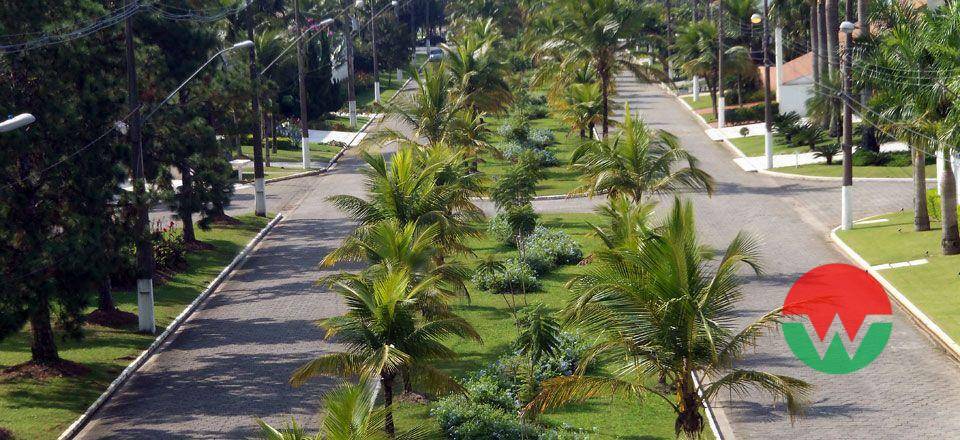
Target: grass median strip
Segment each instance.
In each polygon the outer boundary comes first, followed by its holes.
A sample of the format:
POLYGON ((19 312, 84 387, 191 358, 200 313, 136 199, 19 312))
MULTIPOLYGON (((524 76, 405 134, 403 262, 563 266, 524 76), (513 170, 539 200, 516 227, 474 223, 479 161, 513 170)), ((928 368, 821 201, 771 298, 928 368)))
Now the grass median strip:
POLYGON ((931 222, 932 231, 917 232, 913 231, 913 213, 908 211, 874 217, 867 220, 884 219, 889 221, 872 223, 862 222, 854 225, 854 229, 847 231, 837 231, 837 235, 872 266, 888 264, 892 267, 882 270, 882 275, 938 325, 955 341, 960 340, 960 297, 955 294, 960 291, 960 256, 942 256, 940 248, 941 233, 938 222, 931 222), (895 265, 895 263, 920 261, 927 260, 926 264, 895 265))
MULTIPOLYGON (((547 424, 558 427, 567 426, 584 430, 592 436, 599 434, 601 438, 674 439, 674 414, 670 406, 653 395, 638 404, 634 399, 615 400, 603 398, 590 400, 582 404, 568 405, 544 414, 541 420, 547 424)), ((470 284, 471 301, 458 304, 454 307, 455 312, 469 321, 483 337, 483 344, 459 340, 451 347, 461 356, 456 360, 437 364, 452 376, 461 378, 470 373, 493 364, 500 356, 510 351, 510 345, 517 335, 511 312, 502 295, 480 291, 470 284)), ((527 294, 525 299, 518 296, 518 305, 542 303, 552 312, 561 309, 573 295, 563 286, 575 274, 583 270, 580 266, 572 265, 560 267, 542 278, 543 288, 540 292, 527 294)), ((586 222, 599 223, 601 218, 592 214, 563 214, 559 215, 542 215, 541 220, 545 226, 562 230, 578 241, 586 256, 601 246, 600 240, 586 235, 591 231, 586 222)), ((429 417, 430 404, 417 404, 405 403, 398 410, 398 426, 404 428, 426 423, 436 426, 436 420, 429 417)), ((470 261, 480 261, 491 254, 502 260, 517 254, 514 249, 488 238, 472 242, 471 247, 478 255, 470 261)), ((704 434, 705 439, 711 437, 709 428, 704 434)))
MULTIPOLYGON (((80 377, 37 380, 12 380, 0 382, 0 426, 12 430, 19 439, 54 439, 88 407, 129 363, 154 340, 155 336, 137 333, 135 329, 116 329, 91 325, 86 325, 83 341, 57 338, 61 358, 82 364, 91 369, 90 373, 80 377)), ((159 333, 192 301, 196 298, 219 273, 268 222, 269 218, 239 216, 239 225, 215 226, 209 231, 197 230, 198 239, 214 247, 210 249, 187 254, 187 268, 155 288, 155 315, 159 333)), ((30 357, 30 334, 27 328, 0 343, 0 369, 27 361, 30 357)), ((114 292, 117 307, 125 311, 136 312, 136 298, 133 292, 114 292)))

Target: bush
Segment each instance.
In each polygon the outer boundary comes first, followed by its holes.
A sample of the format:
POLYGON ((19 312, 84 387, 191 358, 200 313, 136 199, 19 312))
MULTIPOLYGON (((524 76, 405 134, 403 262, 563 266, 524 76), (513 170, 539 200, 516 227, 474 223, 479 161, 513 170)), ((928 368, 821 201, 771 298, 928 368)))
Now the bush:
POLYGON ((544 149, 549 146, 554 144, 556 142, 554 134, 551 130, 541 129, 534 129, 529 132, 528 140, 530 145, 538 149, 544 149))
POLYGON ((827 165, 832 165, 833 161, 833 158, 841 152, 841 148, 840 144, 836 143, 828 143, 824 144, 818 145, 812 147, 811 150, 814 154, 814 157, 822 157, 826 159, 827 165))
POLYGON ((559 230, 551 230, 543 226, 537 226, 529 236, 523 240, 524 261, 539 274, 545 273, 558 265, 571 264, 579 262, 583 256, 580 245, 567 234, 559 230))
POLYGON ((887 153, 887 159, 884 165, 891 167, 906 167, 912 165, 912 161, 911 157, 910 152, 906 151, 900 152, 893 152, 887 153))
POLYGON ((445 438, 460 440, 511 440, 523 438, 537 439, 541 434, 542 429, 532 425, 522 424, 516 415, 490 405, 475 402, 465 396, 458 395, 440 399, 431 411, 431 415, 437 418, 442 431, 445 438))
MULTIPOLYGON (((932 189, 927 191, 927 197, 928 213, 931 219, 938 221, 942 220, 941 198, 936 189, 932 189)), ((960 217, 960 206, 958 206, 958 217, 960 217)))
POLYGON ((479 272, 474 275, 473 281, 479 289, 493 293, 515 293, 532 292, 540 290, 541 284, 532 268, 526 263, 516 258, 510 258, 504 262, 502 270, 494 271, 489 273, 479 272))
POLYGON ((152 238, 153 250, 155 261, 155 266, 157 270, 173 270, 182 269, 186 262, 185 256, 186 246, 181 229, 173 227, 173 221, 168 227, 155 229, 152 233, 152 238))
POLYGON ((852 161, 854 166, 878 166, 883 164, 886 158, 885 154, 862 149, 859 149, 852 154, 852 161))
MULTIPOLYGON (((765 117, 764 108, 763 104, 753 106, 734 108, 726 110, 726 122, 730 124, 742 122, 754 122, 763 121, 765 117)), ((778 114, 778 103, 775 102, 770 104, 772 105, 772 112, 774 115, 778 114)))
POLYGON ((773 127, 775 132, 783 135, 788 143, 792 143, 793 137, 802 127, 801 118, 799 114, 795 112, 786 112, 788 113, 775 115, 772 121, 773 127))
POLYGON ((497 148, 505 159, 515 162, 523 161, 523 155, 528 155, 527 159, 538 167, 547 167, 559 165, 559 161, 553 153, 549 150, 525 146, 516 141, 507 141, 498 145, 497 148))

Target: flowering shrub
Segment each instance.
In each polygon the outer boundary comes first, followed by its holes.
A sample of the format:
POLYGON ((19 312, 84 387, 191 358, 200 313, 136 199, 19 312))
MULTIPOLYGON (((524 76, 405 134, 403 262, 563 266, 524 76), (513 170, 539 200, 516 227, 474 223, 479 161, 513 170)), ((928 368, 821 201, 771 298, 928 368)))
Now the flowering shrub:
POLYGON ((543 429, 529 424, 522 424, 517 416, 494 406, 473 401, 470 396, 457 395, 440 399, 431 411, 431 415, 437 418, 443 434, 444 438, 459 440, 511 440, 524 438, 533 439, 538 439, 543 429))
POLYGON ((515 258, 510 258, 503 263, 503 269, 491 272, 479 272, 474 275, 473 282, 482 290, 494 293, 517 293, 537 291, 541 289, 541 284, 532 268, 526 263, 515 258))
POLYGON ((535 129, 530 131, 528 138, 529 144, 535 148, 542 149, 554 144, 556 140, 553 132, 545 129, 535 129))
POLYGON ((525 146, 516 141, 506 141, 497 145, 497 148, 505 159, 515 162, 519 161, 523 154, 529 154, 535 159, 537 164, 541 167, 547 167, 559 165, 559 160, 551 150, 525 146))
POLYGON ((523 260, 538 274, 542 274, 552 269, 558 265, 572 264, 581 261, 583 254, 580 245, 567 234, 560 230, 551 230, 541 225, 534 228, 533 233, 523 240, 523 260))
POLYGON ((152 231, 151 236, 155 261, 155 266, 157 270, 172 270, 181 269, 186 263, 185 255, 186 249, 186 244, 183 237, 182 230, 174 227, 174 222, 170 222, 166 227, 157 227, 152 231))

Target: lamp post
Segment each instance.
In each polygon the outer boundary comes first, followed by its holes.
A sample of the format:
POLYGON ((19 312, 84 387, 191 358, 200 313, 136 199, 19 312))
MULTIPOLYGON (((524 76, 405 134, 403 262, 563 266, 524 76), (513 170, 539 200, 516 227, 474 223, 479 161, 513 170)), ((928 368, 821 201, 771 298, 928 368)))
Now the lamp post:
POLYGON ((841 193, 842 210, 841 215, 841 224, 843 231, 852 229, 853 178, 852 149, 852 111, 851 104, 852 62, 851 58, 852 42, 852 34, 856 25, 849 21, 845 21, 840 24, 840 30, 845 36, 842 67, 843 71, 842 80, 842 99, 844 107, 842 126, 843 134, 842 142, 843 160, 843 173, 841 193))
POLYGON ((21 128, 35 122, 36 118, 31 114, 27 113, 24 113, 10 118, 4 121, 0 122, 0 132, 6 132, 21 128))
MULTIPOLYGON (((307 103, 307 94, 305 80, 305 68, 303 43, 303 39, 305 35, 302 30, 302 19, 300 13, 299 0, 295 0, 295 19, 298 36, 296 40, 297 50, 298 73, 300 108, 301 147, 302 153, 302 165, 303 169, 310 169, 311 159, 308 137, 309 137, 307 103)), ((317 25, 310 28, 311 30, 324 28, 330 25, 335 21, 331 18, 326 18, 317 25)), ((284 54, 282 52, 273 62, 264 69, 263 73, 284 54)))
POLYGON ((773 169, 773 141, 771 119, 772 121, 772 110, 770 90, 769 39, 768 17, 769 11, 768 0, 764 0, 763 5, 763 17, 758 14, 753 14, 750 21, 755 24, 762 22, 763 26, 762 31, 762 57, 764 68, 764 114, 765 132, 764 137, 765 169, 773 169))
POLYGON ((722 0, 717 0, 717 27, 718 35, 717 74, 718 90, 716 106, 718 128, 723 128, 725 125, 725 103, 724 92, 723 69, 724 52, 723 41, 723 11, 722 0))

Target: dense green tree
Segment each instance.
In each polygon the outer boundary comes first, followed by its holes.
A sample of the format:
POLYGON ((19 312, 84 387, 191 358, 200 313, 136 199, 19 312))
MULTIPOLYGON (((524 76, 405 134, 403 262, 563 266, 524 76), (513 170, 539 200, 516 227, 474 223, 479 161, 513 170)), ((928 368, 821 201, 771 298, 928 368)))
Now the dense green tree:
MULTIPOLYGON (((79 336, 83 313, 92 295, 109 274, 110 266, 95 263, 105 261, 101 243, 110 237, 114 222, 107 206, 114 201, 125 173, 120 164, 127 159, 128 146, 118 143, 116 135, 99 138, 115 120, 122 119, 125 87, 120 29, 111 29, 79 39, 51 44, 24 51, 0 54, 0 111, 4 115, 30 112, 38 119, 33 125, 0 135, 0 270, 0 339, 20 331, 29 322, 31 365, 54 369, 54 374, 78 371, 59 358, 53 327, 53 320, 71 336, 79 336)), ((102 16, 115 7, 110 3, 91 0, 57 1, 31 0, 0 3, 0 34, 19 34, 23 40, 32 39, 38 29, 57 29, 102 16)))

